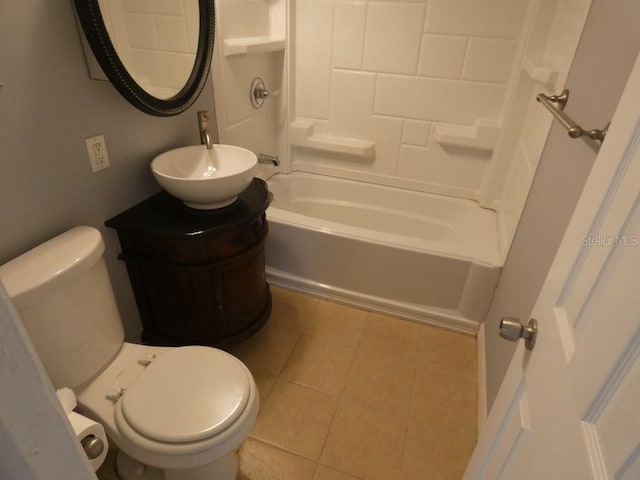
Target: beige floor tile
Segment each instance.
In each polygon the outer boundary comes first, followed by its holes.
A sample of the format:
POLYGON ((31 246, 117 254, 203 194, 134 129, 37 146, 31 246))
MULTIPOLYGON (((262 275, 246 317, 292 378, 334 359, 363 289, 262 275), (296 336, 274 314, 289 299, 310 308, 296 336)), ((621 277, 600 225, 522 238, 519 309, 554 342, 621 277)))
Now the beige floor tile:
POLYGON ((357 401, 372 408, 403 417, 408 417, 415 377, 420 341, 421 325, 378 314, 371 314, 368 320, 366 330, 357 350, 344 392, 344 396, 357 401))
POLYGON ((364 320, 370 313, 371 311, 335 302, 328 300, 320 299, 316 307, 316 312, 318 315, 337 316, 355 320, 359 319, 364 320))
POLYGON ((272 310, 269 322, 276 326, 301 333, 305 328, 317 306, 318 299, 307 295, 304 295, 277 287, 272 287, 272 310))
POLYGON ((311 461, 251 438, 247 438, 240 449, 240 474, 237 480, 312 480, 314 470, 316 466, 315 462, 311 461))
POLYGON ((302 305, 308 305, 308 308, 315 308, 318 302, 319 298, 310 294, 304 293, 299 291, 284 287, 271 285, 272 288, 276 289, 278 294, 291 299, 290 301, 298 303, 302 305))
POLYGON ((275 290, 277 297, 292 305, 296 305, 299 309, 306 310, 312 310, 316 308, 319 298, 314 296, 277 286, 272 286, 275 290))
POLYGON ((327 342, 321 339, 303 335, 297 344, 282 371, 281 377, 333 394, 339 394, 344 387, 354 355, 355 349, 327 342))
POLYGON ((420 348, 421 337, 424 326, 420 324, 400 319, 377 313, 371 313, 367 318, 367 322, 364 334, 360 344, 361 348, 369 348, 378 352, 378 355, 383 354, 391 356, 398 356, 396 355, 416 357, 420 348))
POLYGON ((252 373, 258 389, 260 397, 260 404, 262 405, 266 400, 277 379, 277 377, 271 374, 257 371, 252 373))
POLYGON ((406 433, 406 423, 397 417, 362 406, 357 403, 343 400, 338 407, 320 460, 322 464, 357 477, 363 477, 368 474, 376 471, 397 468, 401 466, 403 449, 406 433))
POLYGON ((261 407, 256 424, 250 436, 286 450, 316 461, 319 457, 337 405, 337 397, 332 395, 284 380, 279 379, 274 386, 266 401, 261 407))
POLYGON ((409 415, 417 362, 416 352, 406 352, 399 354, 388 355, 385 351, 361 345, 356 354, 344 389, 343 396, 372 408, 405 418, 409 415))
POLYGON ((410 421, 408 430, 403 465, 403 470, 407 479, 414 480, 432 479, 445 480, 460 480, 468 462, 475 444, 474 438, 469 436, 454 436, 448 430, 441 431, 431 426, 410 421))
POLYGON ((358 477, 354 477, 345 473, 332 469, 323 465, 318 465, 313 480, 359 480, 358 477))
POLYGON ((477 362, 476 339, 471 336, 434 327, 426 326, 423 331, 420 353, 419 367, 434 371, 451 373, 468 378, 477 378, 477 362))
MULTIPOLYGON (((362 480, 409 480, 400 466, 394 468, 389 468, 376 470, 368 473, 362 480)), ((438 479, 419 479, 422 480, 440 480, 438 479)))
POLYGON ((461 377, 454 374, 424 370, 418 371, 411 408, 411 419, 425 423, 454 435, 475 437, 476 431, 477 407, 477 382, 473 379, 461 377))
POLYGON ((243 361, 252 372, 260 372, 269 373, 275 375, 279 374, 292 351, 301 334, 290 330, 278 327, 268 322, 262 329, 253 336, 241 343, 230 348, 229 351, 243 361))
POLYGON ((322 300, 320 300, 317 307, 306 328, 304 333, 334 343, 344 346, 352 347, 358 344, 363 334, 366 324, 368 312, 364 310, 354 308, 322 300))
POLYGON ((363 351, 368 351, 375 354, 379 357, 384 357, 391 361, 398 361, 402 362, 409 361, 414 362, 418 357, 420 347, 423 325, 375 313, 372 313, 367 319, 367 324, 358 348, 363 351))

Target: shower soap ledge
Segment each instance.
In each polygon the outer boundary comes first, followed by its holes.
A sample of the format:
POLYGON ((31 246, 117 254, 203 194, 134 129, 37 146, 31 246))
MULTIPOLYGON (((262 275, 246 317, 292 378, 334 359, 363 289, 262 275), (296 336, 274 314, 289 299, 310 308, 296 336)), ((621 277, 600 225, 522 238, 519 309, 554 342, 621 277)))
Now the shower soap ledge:
POLYGON ((289 139, 291 144, 295 146, 348 155, 354 157, 366 159, 373 158, 375 151, 375 142, 361 139, 349 138, 317 133, 314 132, 314 122, 306 120, 296 120, 290 125, 289 132, 289 139))
POLYGON ((485 151, 493 151, 495 147, 500 129, 500 125, 496 121, 483 119, 478 119, 472 126, 445 124, 439 124, 435 125, 434 141, 445 147, 454 147, 485 151))

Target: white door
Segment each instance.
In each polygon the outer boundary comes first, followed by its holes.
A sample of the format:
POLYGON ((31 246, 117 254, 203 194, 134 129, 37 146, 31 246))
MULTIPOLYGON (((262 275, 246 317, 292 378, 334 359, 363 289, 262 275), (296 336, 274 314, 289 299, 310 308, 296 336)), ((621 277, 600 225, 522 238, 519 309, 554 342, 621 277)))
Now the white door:
POLYGON ((640 61, 637 60, 613 119, 610 130, 598 156, 531 316, 537 319, 539 330, 534 348, 529 350, 520 342, 465 474, 465 479, 532 479, 539 480, 640 479, 640 61))

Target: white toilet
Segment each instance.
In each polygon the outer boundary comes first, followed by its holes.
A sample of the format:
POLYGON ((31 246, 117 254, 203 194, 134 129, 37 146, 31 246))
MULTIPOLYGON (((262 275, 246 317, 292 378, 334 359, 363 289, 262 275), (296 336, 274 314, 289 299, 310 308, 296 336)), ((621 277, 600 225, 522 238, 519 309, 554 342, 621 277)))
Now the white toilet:
POLYGON ((100 232, 92 227, 76 227, 54 238, 0 267, 0 277, 13 301, 54 386, 72 388, 76 394, 79 412, 103 424, 110 439, 121 449, 116 464, 122 479, 153 480, 232 480, 238 475, 237 450, 254 425, 259 405, 259 395, 251 374, 244 364, 230 354, 215 348, 198 346, 180 347, 152 347, 123 342, 124 332, 103 257, 104 245, 100 232))

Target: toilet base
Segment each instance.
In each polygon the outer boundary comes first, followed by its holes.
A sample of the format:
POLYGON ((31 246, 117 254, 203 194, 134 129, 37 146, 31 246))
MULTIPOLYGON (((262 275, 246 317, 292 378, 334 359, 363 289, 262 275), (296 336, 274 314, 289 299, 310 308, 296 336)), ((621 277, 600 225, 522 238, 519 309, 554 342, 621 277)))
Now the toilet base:
POLYGON ((121 450, 118 453, 116 461, 116 469, 122 480, 236 480, 239 472, 239 464, 237 452, 235 451, 228 454, 214 462, 198 467, 186 469, 170 470, 165 470, 146 465, 131 457, 121 450))

